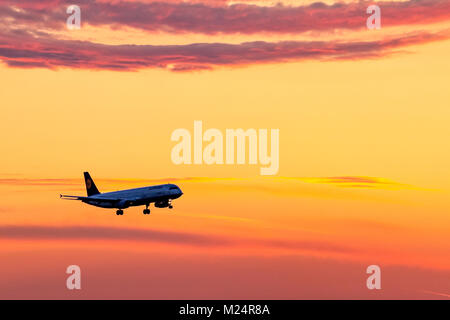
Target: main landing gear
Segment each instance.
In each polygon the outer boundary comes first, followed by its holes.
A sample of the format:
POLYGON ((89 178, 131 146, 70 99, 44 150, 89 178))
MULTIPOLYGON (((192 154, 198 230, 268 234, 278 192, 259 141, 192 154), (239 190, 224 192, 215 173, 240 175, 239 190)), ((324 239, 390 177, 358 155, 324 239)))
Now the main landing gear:
POLYGON ((146 209, 143 210, 143 214, 145 215, 150 214, 150 209, 148 209, 149 205, 150 204, 146 204, 146 209))
POLYGON ((120 209, 116 211, 116 215, 123 215, 123 210, 120 209))

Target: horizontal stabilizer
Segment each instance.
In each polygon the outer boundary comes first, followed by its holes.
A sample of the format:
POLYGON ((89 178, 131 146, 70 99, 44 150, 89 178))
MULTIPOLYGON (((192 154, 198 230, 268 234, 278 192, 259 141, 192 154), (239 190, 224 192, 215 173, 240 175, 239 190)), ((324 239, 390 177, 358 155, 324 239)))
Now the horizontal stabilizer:
POLYGON ((68 195, 64 195, 60 194, 60 198, 62 199, 69 200, 83 200, 80 198, 87 198, 85 197, 76 196, 68 195))

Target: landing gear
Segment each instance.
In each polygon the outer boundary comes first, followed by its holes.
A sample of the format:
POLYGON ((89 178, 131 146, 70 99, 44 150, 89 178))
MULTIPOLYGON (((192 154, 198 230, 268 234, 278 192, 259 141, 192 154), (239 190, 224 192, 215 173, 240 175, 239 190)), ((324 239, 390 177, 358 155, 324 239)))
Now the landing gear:
POLYGON ((169 209, 173 209, 173 207, 171 201, 172 200, 168 200, 168 207, 169 209))
POLYGON ((149 205, 150 204, 146 204, 146 209, 143 210, 143 214, 145 215, 150 214, 150 210, 148 209, 149 205))
POLYGON ((123 210, 120 209, 116 211, 116 215, 123 215, 123 210))
POLYGON ((171 205, 168 206, 169 209, 173 209, 173 206, 171 205))

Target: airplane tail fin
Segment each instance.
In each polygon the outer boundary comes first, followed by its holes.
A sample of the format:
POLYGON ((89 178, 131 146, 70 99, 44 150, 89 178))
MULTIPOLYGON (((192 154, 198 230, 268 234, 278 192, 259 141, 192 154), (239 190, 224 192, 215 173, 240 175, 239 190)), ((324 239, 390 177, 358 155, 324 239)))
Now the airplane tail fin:
POLYGON ((85 183, 87 192, 87 195, 90 196, 95 195, 100 193, 90 175, 88 172, 84 172, 85 183))

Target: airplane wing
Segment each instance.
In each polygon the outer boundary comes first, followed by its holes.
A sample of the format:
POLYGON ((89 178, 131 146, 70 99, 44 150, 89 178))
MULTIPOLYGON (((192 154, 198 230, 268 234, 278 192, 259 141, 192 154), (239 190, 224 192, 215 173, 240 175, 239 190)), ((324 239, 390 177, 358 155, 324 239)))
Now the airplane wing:
POLYGON ((82 200, 80 201, 87 200, 91 200, 100 202, 104 202, 113 203, 121 201, 121 199, 117 199, 99 198, 95 198, 82 196, 64 195, 60 194, 60 198, 62 199, 69 200, 82 200))

